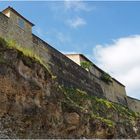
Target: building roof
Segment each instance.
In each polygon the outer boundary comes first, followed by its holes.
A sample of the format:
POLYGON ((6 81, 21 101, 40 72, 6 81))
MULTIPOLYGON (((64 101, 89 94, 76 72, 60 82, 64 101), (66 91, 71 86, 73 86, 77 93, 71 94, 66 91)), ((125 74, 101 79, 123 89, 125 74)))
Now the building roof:
POLYGON ((1 12, 3 13, 9 10, 10 10, 22 18, 26 21, 32 26, 34 26, 34 24, 32 23, 20 14, 14 9, 13 8, 9 6, 10 7, 8 7, 1 12))
MULTIPOLYGON (((92 65, 102 73, 106 72, 101 69, 90 60, 85 56, 82 54, 64 54, 67 56, 78 55, 82 57, 87 61, 91 63, 92 63, 92 65)), ((124 85, 114 78, 112 76, 112 79, 121 85, 125 87, 124 85)))

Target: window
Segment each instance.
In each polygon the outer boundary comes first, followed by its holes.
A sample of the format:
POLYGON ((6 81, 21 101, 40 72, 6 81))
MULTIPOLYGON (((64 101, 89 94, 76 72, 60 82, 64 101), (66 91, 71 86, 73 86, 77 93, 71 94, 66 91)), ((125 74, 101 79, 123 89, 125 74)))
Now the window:
POLYGON ((24 20, 20 18, 18 18, 18 26, 23 29, 24 29, 24 20))

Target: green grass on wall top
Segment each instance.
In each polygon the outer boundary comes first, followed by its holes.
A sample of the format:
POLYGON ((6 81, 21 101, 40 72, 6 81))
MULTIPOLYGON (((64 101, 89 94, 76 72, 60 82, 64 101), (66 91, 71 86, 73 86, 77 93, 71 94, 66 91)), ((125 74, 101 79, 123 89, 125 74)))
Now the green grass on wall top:
POLYGON ((50 69, 50 68, 49 64, 45 63, 44 58, 40 56, 30 47, 23 47, 17 44, 16 41, 12 40, 6 40, 0 37, 0 44, 4 47, 11 49, 15 49, 19 51, 24 55, 33 59, 38 62, 45 67, 48 72, 49 72, 52 77, 53 80, 54 78, 55 80, 56 76, 54 76, 50 69))

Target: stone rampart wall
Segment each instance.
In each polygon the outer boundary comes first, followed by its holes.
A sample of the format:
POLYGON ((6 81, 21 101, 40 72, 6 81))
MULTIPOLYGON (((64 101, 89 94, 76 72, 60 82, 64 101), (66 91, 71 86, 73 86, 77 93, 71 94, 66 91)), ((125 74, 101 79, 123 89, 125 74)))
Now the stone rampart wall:
POLYGON ((93 76, 89 74, 86 70, 82 69, 79 65, 76 64, 71 60, 56 50, 48 44, 43 41, 34 35, 33 36, 34 48, 36 52, 37 53, 43 57, 46 64, 49 63, 50 68, 53 74, 56 75, 57 75, 58 82, 68 87, 76 87, 86 91, 90 93, 91 94, 102 97, 104 97, 104 94, 101 87, 98 83, 93 80, 93 76))
POLYGON ((129 108, 134 111, 137 112, 139 112, 140 114, 140 100, 132 98, 132 97, 127 96, 127 100, 129 108))
MULTIPOLYGON (((126 102, 125 97, 126 99, 126 95, 125 86, 123 85, 119 82, 113 78, 111 79, 112 81, 112 83, 108 84, 101 83, 103 82, 100 80, 100 85, 101 85, 105 95, 108 99, 113 101, 118 102, 118 101, 122 103, 126 102)), ((69 55, 65 55, 79 65, 81 65, 80 62, 82 62, 86 61, 92 63, 92 65, 90 65, 89 69, 86 70, 88 71, 94 75, 97 79, 101 79, 102 76, 105 72, 91 62, 85 57, 79 54, 67 54, 69 55)))
POLYGON ((57 77, 60 83, 66 86, 71 87, 77 87, 88 92, 89 93, 93 95, 95 95, 99 97, 105 97, 111 101, 120 103, 125 104, 126 104, 126 100, 125 87, 121 88, 114 82, 109 85, 102 81, 100 79, 89 72, 82 68, 74 62, 56 50, 48 44, 46 43, 42 40, 37 37, 38 36, 33 35, 34 48, 39 55, 43 56, 46 62, 44 63, 50 63, 51 70, 57 77))

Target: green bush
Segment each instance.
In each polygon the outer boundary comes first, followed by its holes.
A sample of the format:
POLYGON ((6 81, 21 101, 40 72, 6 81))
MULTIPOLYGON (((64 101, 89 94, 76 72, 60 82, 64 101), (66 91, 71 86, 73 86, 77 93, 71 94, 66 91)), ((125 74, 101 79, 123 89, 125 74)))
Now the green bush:
POLYGON ((112 79, 110 75, 109 74, 104 72, 104 74, 103 72, 100 78, 101 80, 108 84, 112 83, 112 79))
POLYGON ((89 69, 92 65, 92 63, 87 61, 82 61, 80 64, 82 68, 89 70, 89 69))
POLYGON ((7 46, 7 42, 2 38, 0 36, 0 45, 2 45, 2 47, 6 47, 7 46))

